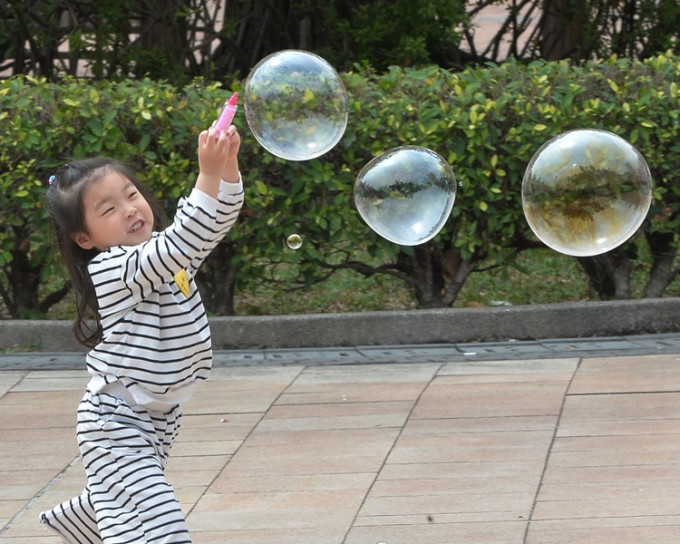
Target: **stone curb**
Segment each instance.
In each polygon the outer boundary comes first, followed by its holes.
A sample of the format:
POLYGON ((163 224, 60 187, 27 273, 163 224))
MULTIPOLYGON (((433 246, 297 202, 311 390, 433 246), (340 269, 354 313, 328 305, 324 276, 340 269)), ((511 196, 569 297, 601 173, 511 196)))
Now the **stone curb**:
MULTIPOLYGON (((524 340, 603 337, 680 332, 680 298, 667 298, 601 302, 583 302, 486 308, 477 308, 272 316, 247 316, 215 317, 210 320, 215 350, 227 350, 346 347, 350 346, 448 344, 466 342, 501 342, 509 340, 524 340)), ((50 320, 0 320, 0 350, 16 350, 57 352, 82 350, 72 338, 70 321, 50 320)))

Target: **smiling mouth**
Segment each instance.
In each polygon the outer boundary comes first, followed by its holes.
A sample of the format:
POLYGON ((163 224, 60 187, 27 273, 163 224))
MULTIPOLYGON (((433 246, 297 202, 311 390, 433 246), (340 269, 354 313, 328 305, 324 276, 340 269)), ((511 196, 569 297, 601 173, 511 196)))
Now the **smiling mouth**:
POLYGON ((131 233, 135 233, 142 229, 144 225, 144 222, 142 221, 138 221, 140 222, 135 223, 129 231, 131 233))

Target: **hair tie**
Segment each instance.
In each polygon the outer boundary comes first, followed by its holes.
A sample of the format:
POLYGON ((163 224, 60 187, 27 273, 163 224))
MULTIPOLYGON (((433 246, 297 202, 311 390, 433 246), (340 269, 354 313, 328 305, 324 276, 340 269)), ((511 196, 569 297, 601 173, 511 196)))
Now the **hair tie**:
POLYGON ((55 175, 51 175, 48 179, 48 183, 50 186, 56 181, 56 177, 55 175))

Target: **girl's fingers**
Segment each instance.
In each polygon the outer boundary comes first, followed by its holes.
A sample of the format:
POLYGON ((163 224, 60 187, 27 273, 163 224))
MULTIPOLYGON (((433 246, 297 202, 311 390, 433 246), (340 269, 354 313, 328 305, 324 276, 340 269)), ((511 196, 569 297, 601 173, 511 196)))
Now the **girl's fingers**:
POLYGON ((200 133, 199 138, 199 144, 203 147, 216 147, 219 149, 223 148, 226 142, 228 143, 228 139, 222 131, 219 132, 212 127, 209 129, 205 130, 200 133))

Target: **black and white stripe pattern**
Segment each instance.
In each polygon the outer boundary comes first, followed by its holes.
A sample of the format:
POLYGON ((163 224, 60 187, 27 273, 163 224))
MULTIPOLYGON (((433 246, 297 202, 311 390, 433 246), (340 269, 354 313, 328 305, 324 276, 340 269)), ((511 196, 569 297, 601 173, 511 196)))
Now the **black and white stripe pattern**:
POLYGON ((180 202, 173 224, 140 246, 111 248, 95 257, 88 267, 98 298, 104 340, 87 354, 87 366, 92 378, 78 412, 77 435, 87 477, 87 487, 81 495, 41 514, 41 520, 72 544, 183 544, 192 542, 173 489, 166 479, 164 471, 170 449, 179 429, 181 418, 180 403, 188 398, 196 381, 207 378, 212 362, 212 351, 208 321, 192 274, 235 222, 243 202, 243 185, 222 182, 219 198, 215 200, 196 190, 180 202), (186 269, 189 282, 189 296, 181 293, 173 276, 182 269, 186 269))
POLYGON ((142 387, 158 397, 167 396, 172 390, 207 377, 211 364, 212 354, 208 320, 193 278, 194 272, 234 223, 243 201, 241 184, 223 183, 218 202, 195 190, 186 199, 181 200, 173 224, 161 233, 156 233, 147 243, 132 247, 114 247, 96 257, 88 267, 97 293, 104 340, 87 355, 88 369, 92 375, 105 377, 105 382, 121 378, 134 396, 136 387, 142 387), (186 269, 189 279, 190 294, 187 298, 175 284, 173 277, 182 268, 186 269))
POLYGON ((191 542, 185 522, 173 489, 165 477, 164 472, 170 450, 181 424, 181 409, 177 407, 167 413, 152 412, 138 406, 133 407, 121 396, 109 394, 105 391, 99 394, 87 393, 79 405, 77 430, 79 445, 87 477, 87 487, 80 496, 65 502, 41 516, 43 522, 52 528, 73 544, 117 544, 166 543, 179 544, 191 542))

